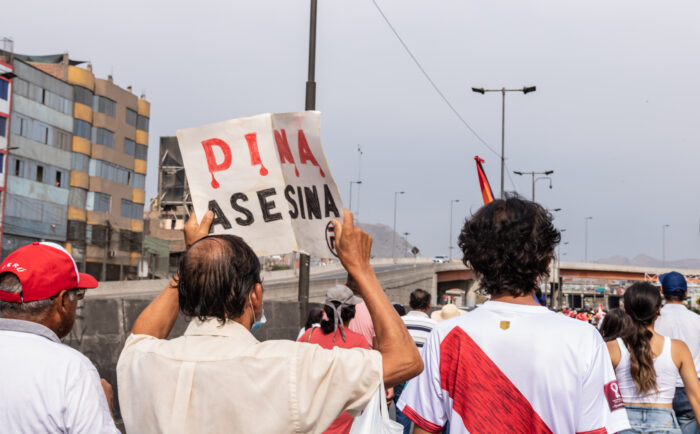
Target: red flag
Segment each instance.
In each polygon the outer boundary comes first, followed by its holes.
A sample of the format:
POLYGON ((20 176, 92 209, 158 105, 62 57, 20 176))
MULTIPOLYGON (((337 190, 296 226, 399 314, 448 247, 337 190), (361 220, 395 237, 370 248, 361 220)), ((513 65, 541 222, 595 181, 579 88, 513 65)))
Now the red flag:
POLYGON ((492 202, 494 199, 493 193, 489 183, 486 175, 483 169, 482 163, 485 161, 476 155, 474 158, 476 162, 477 170, 478 177, 483 199, 485 205, 492 202))

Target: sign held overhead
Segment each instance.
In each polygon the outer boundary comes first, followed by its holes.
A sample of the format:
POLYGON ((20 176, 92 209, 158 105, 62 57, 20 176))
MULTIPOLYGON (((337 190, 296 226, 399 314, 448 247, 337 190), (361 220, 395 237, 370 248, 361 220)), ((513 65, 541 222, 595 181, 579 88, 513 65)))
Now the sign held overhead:
POLYGON ((261 256, 297 251, 318 257, 331 257, 336 253, 330 220, 342 216, 342 203, 338 189, 331 175, 320 141, 320 112, 308 111, 280 114, 265 114, 176 131, 195 211, 199 217, 209 210, 214 213, 213 234, 231 233, 240 236, 261 256))

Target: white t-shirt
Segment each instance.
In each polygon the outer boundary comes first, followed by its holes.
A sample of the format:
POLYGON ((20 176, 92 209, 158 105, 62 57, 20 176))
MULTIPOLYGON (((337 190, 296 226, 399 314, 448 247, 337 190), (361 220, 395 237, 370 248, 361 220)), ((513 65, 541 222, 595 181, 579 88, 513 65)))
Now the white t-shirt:
POLYGON ((422 349, 428 336, 432 330, 438 323, 429 317, 426 313, 419 311, 411 311, 401 317, 405 324, 411 336, 418 347, 422 349))
POLYGON ((0 432, 17 434, 24 433, 119 433, 111 416, 97 370, 87 358, 77 351, 61 343, 51 330, 37 323, 0 318, 0 364, 3 368, 3 373, 0 377, 0 432))
MULTIPOLYGON (((691 311, 681 304, 669 304, 664 305, 661 310, 661 314, 654 324, 654 329, 660 334, 675 339, 683 341, 688 347, 692 355, 698 376, 700 379, 700 315, 691 311)), ((675 387, 684 387, 682 380, 679 374, 675 387)))
POLYGON ((470 313, 439 323, 430 335, 423 350, 424 370, 419 376, 409 381, 399 400, 398 407, 421 428, 430 432, 440 432, 449 419, 451 433, 513 432, 598 433, 613 433, 630 428, 606 345, 598 332, 589 324, 554 313, 543 307, 489 301, 470 313))

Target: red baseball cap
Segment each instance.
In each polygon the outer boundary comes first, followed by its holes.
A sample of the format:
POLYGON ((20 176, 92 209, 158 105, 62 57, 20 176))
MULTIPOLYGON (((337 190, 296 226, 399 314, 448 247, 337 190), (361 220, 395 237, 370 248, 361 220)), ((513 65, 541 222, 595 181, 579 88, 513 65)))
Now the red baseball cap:
POLYGON ((57 244, 49 242, 36 242, 20 248, 11 253, 0 265, 0 273, 11 272, 17 276, 22 286, 22 291, 18 293, 5 292, 0 288, 0 300, 8 302, 22 303, 47 299, 56 295, 63 290, 96 288, 98 284, 97 280, 89 274, 79 273, 77 266, 71 255, 64 248, 57 244))

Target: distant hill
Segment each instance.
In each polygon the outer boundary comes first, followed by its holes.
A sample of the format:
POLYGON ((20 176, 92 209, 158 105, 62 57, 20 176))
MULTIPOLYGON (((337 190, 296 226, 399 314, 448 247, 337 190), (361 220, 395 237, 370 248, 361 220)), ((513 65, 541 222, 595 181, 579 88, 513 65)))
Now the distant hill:
MULTIPOLYGON (((359 223, 360 228, 372 236, 373 240, 371 255, 375 258, 392 258, 392 239, 393 229, 387 225, 381 224, 359 223)), ((406 257, 413 257, 410 251, 414 245, 407 242, 402 234, 396 233, 395 255, 397 258, 406 257)), ((409 242, 411 237, 409 233, 409 242)))
POLYGON ((654 258, 648 255, 642 254, 630 259, 624 256, 618 255, 597 260, 594 263, 629 266, 654 267, 660 267, 682 269, 700 269, 700 259, 692 258, 670 261, 669 259, 664 266, 662 260, 654 258))

